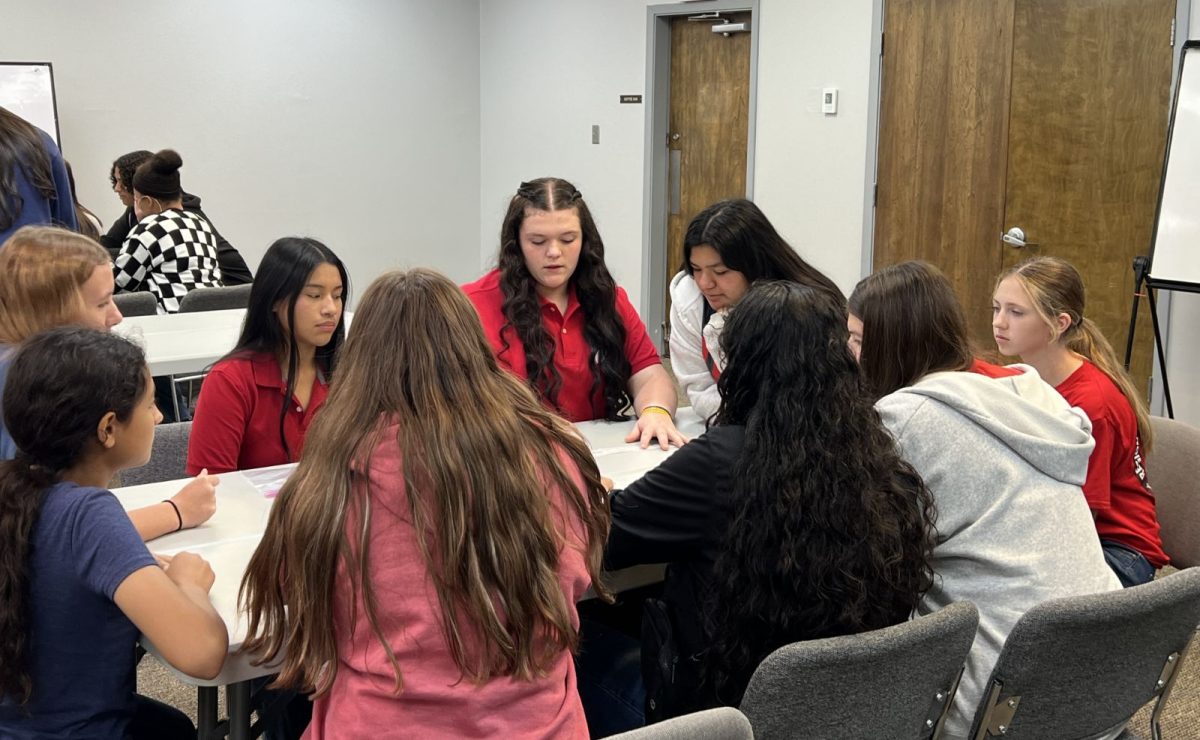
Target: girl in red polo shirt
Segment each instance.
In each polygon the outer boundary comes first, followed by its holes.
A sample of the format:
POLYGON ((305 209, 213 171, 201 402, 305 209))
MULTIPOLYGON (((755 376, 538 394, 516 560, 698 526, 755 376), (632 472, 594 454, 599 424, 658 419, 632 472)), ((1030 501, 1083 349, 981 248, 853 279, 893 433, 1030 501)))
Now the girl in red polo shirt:
POLYGON ((1144 457, 1152 442, 1148 409, 1096 324, 1084 317, 1085 289, 1078 271, 1068 262, 1052 257, 1038 257, 1020 264, 1000 276, 993 297, 993 334, 1002 354, 1019 355, 1072 405, 1082 408, 1092 421, 1095 444, 1083 490, 1094 516, 1106 560, 1126 587, 1152 581, 1155 570, 1169 561, 1161 545, 1154 498, 1145 478, 1144 457))
POLYGON ((305 435, 313 418, 327 396, 329 382, 345 332, 342 314, 350 283, 341 260, 324 244, 309 238, 287 237, 277 240, 265 253, 250 295, 246 316, 237 345, 226 357, 216 363, 204 382, 197 404, 190 436, 187 466, 189 473, 205 468, 214 473, 278 465, 297 460, 303 448, 305 435))
POLYGON ((547 405, 571 421, 620 418, 631 405, 639 421, 625 441, 639 441, 644 448, 655 438, 663 449, 686 442, 672 422, 677 403, 676 390, 625 291, 616 285, 604 262, 604 246, 592 216, 578 189, 559 178, 543 178, 523 183, 510 203, 502 228, 498 268, 463 288, 478 313, 500 365, 526 380, 547 405))

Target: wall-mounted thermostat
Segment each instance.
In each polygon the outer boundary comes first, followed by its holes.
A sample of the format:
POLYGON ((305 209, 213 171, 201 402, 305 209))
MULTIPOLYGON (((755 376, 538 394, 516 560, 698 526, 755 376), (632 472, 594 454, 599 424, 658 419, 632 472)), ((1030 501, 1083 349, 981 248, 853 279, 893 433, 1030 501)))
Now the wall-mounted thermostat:
POLYGON ((822 112, 825 114, 836 114, 838 102, 838 88, 829 87, 822 90, 822 112))

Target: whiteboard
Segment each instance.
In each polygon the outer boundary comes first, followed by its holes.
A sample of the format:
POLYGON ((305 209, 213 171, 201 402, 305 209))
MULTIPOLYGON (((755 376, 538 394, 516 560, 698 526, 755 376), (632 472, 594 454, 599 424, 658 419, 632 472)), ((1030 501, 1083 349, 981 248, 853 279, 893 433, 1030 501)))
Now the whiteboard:
POLYGON ((1150 278, 1155 283, 1181 283, 1200 288, 1200 41, 1188 41, 1183 49, 1168 140, 1166 158, 1151 254, 1150 278))
POLYGON ((51 63, 0 62, 0 105, 44 131, 60 146, 53 80, 51 63))

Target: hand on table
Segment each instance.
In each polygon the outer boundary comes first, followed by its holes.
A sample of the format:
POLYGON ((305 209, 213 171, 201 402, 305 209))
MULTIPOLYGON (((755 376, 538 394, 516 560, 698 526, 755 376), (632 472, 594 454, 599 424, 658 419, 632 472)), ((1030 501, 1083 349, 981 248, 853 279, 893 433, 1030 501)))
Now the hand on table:
POLYGON ((208 475, 206 468, 191 481, 182 488, 171 500, 178 508, 182 523, 182 528, 186 529, 195 527, 203 523, 213 516, 216 510, 215 488, 219 483, 219 478, 214 475, 208 475))
POLYGON ((672 418, 664 413, 651 412, 642 414, 637 420, 633 429, 625 439, 626 443, 640 442, 641 448, 646 449, 652 440, 657 440, 660 447, 665 451, 672 444, 679 447, 687 443, 687 438, 682 435, 675 426, 672 418))
POLYGON ((215 575, 209 563, 198 555, 188 552, 180 552, 173 555, 167 555, 155 554, 155 558, 164 569, 169 578, 180 587, 196 586, 208 594, 215 580, 215 575))

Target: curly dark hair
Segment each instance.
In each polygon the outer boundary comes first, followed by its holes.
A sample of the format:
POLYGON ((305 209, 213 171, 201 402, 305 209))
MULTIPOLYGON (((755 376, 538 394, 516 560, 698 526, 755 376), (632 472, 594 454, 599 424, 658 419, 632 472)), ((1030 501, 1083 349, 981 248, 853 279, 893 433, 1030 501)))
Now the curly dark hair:
POLYGON ((569 280, 586 319, 584 335, 591 351, 589 362, 593 377, 592 394, 601 389, 604 397, 605 418, 618 421, 632 402, 627 390, 632 367, 625 353, 626 330, 616 309, 616 284, 605 264, 603 243, 593 218, 579 191, 571 183, 559 178, 540 178, 522 183, 510 202, 501 230, 498 264, 503 295, 502 309, 506 322, 501 329, 501 357, 515 342, 522 344, 526 357, 527 380, 536 393, 557 409, 562 379, 553 361, 555 340, 544 327, 534 278, 527 268, 520 242, 520 228, 528 209, 544 211, 574 209, 579 217, 583 243, 577 265, 569 280))
POLYGON ((772 651, 790 642, 863 632, 907 620, 933 582, 931 556, 935 541, 933 498, 917 472, 903 460, 862 385, 856 363, 848 347, 845 308, 830 292, 783 281, 759 281, 733 310, 720 339, 728 363, 718 382, 722 398, 715 423, 745 426, 745 442, 734 469, 733 512, 715 568, 707 628, 714 639, 705 668, 705 685, 724 703, 737 707, 753 669, 772 651))
POLYGON ((3 391, 4 423, 19 451, 15 459, 0 463, 0 694, 24 705, 34 690, 27 660, 29 579, 27 565, 32 535, 47 489, 60 480, 63 472, 81 460, 95 439, 98 421, 108 412, 114 412, 119 421, 127 421, 150 383, 141 348, 118 335, 77 327, 62 327, 38 334, 23 343, 11 363, 3 391))
POLYGON ((114 188, 119 181, 126 191, 133 192, 133 176, 138 166, 153 157, 153 152, 146 150, 137 150, 119 156, 113 163, 109 178, 111 184, 114 188), (114 169, 120 177, 112 175, 114 169))

